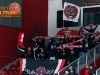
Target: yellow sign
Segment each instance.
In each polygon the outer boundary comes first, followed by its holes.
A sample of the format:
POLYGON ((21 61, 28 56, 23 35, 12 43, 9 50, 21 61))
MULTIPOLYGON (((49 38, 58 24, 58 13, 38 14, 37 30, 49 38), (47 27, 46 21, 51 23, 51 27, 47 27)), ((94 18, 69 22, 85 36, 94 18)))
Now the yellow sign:
POLYGON ((15 2, 12 3, 8 6, 10 7, 6 6, 0 6, 0 17, 20 17, 21 15, 21 10, 20 12, 21 9, 19 4, 15 2))

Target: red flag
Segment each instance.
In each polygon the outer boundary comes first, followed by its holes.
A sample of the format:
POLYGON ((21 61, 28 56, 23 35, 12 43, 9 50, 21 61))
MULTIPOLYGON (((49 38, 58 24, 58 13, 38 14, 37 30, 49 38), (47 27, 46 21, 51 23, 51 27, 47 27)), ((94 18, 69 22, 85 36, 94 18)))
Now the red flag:
POLYGON ((24 46, 23 42, 24 36, 24 32, 20 32, 18 38, 18 46, 24 46))

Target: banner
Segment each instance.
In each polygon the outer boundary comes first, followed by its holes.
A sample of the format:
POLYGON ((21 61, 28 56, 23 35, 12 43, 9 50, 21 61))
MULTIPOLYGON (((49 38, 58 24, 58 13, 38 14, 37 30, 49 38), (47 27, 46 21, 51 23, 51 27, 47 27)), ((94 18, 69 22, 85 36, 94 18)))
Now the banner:
POLYGON ((65 2, 64 5, 63 16, 63 20, 69 21, 78 22, 79 17, 80 13, 80 7, 79 7, 76 5, 69 3, 65 2))
POLYGON ((23 42, 24 36, 24 32, 20 32, 18 38, 18 46, 24 46, 23 42))
POLYGON ((53 75, 58 73, 58 71, 59 71, 63 68, 65 61, 65 59, 53 60, 36 60, 29 58, 24 59, 20 58, 20 72, 24 71, 24 67, 25 68, 27 69, 27 73, 31 75, 53 75))

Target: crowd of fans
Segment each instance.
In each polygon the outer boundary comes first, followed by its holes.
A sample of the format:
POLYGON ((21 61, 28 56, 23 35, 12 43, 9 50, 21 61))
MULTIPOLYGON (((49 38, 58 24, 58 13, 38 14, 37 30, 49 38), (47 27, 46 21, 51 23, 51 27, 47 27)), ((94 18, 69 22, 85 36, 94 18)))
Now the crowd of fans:
MULTIPOLYGON (((83 36, 80 38, 66 38, 68 39, 62 38, 58 38, 54 37, 45 39, 38 38, 35 42, 32 48, 31 47, 25 48, 24 46, 18 47, 17 45, 17 47, 20 52, 20 58, 32 58, 36 60, 41 60, 39 59, 48 60, 63 59, 67 59, 67 61, 72 62, 76 59, 78 58, 87 52, 92 48, 96 46, 100 43, 100 38, 98 30, 96 33, 88 33, 82 32, 79 34, 83 36), (82 48, 69 48, 71 49, 67 48, 63 48, 63 44, 65 44, 76 41, 77 40, 82 38, 83 38, 85 39, 77 43, 74 44, 78 45, 82 45, 82 48)), ((84 58, 79 62, 84 63, 85 63, 85 58, 84 58)), ((90 59, 90 56, 89 57, 90 59)))

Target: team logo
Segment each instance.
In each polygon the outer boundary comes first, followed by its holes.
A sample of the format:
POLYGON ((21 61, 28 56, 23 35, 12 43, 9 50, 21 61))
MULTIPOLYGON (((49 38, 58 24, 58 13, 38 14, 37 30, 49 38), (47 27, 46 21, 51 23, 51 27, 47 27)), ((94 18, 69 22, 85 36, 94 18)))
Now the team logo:
POLYGON ((44 75, 46 71, 47 70, 43 67, 40 67, 36 69, 36 75, 44 75))
POLYGON ((70 31, 66 31, 66 35, 70 35, 71 32, 70 31))
POLYGON ((71 5, 67 5, 64 10, 64 12, 65 16, 69 19, 73 19, 77 16, 78 12, 78 11, 77 7, 71 5))

